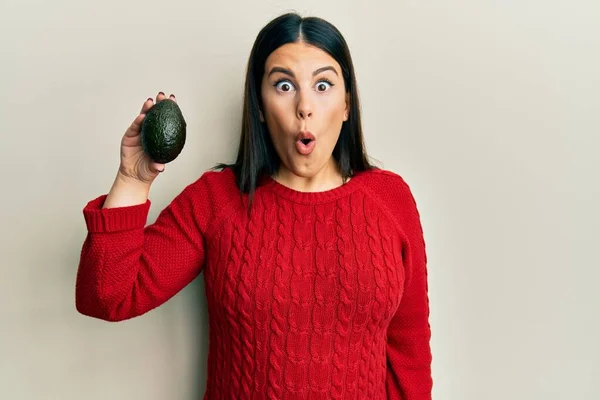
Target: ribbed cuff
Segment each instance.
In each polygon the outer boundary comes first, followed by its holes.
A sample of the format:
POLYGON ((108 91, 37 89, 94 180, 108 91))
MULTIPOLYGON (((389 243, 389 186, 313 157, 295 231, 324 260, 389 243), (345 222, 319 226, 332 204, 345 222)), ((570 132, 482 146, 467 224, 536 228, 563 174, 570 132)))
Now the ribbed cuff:
POLYGON ((145 227, 150 206, 150 199, 143 204, 123 207, 119 207, 103 209, 102 207, 107 196, 106 194, 91 201, 84 207, 83 212, 88 231, 94 233, 113 232, 141 228, 145 227))

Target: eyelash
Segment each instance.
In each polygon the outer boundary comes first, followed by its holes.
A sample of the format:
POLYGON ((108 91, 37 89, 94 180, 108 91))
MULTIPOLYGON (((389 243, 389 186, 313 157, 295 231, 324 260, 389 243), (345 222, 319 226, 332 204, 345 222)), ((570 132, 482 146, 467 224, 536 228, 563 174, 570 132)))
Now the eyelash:
MULTIPOLYGON (((317 86, 320 83, 324 82, 328 84, 331 87, 335 86, 331 81, 325 78, 321 79, 317 82, 317 86)), ((281 83, 286 82, 287 82, 292 86, 294 85, 287 79, 281 79, 276 82, 275 82, 273 86, 276 87, 281 83)))

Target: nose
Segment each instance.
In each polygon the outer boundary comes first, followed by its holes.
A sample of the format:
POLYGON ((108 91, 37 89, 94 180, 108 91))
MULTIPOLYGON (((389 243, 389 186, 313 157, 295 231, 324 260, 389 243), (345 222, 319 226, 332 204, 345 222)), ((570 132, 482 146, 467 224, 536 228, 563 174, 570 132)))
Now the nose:
POLYGON ((297 107, 297 117, 300 119, 306 119, 312 117, 312 111, 313 107, 310 100, 309 96, 300 92, 297 107))

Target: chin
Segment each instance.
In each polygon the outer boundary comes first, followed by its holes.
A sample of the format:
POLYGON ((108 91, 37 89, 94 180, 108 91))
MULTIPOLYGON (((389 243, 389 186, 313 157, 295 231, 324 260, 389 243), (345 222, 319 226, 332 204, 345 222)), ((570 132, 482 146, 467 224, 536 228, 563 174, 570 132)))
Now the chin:
POLYGON ((316 169, 315 168, 311 168, 307 166, 302 165, 298 166, 294 166, 287 167, 286 165, 286 167, 290 172, 299 177, 305 178, 309 178, 313 177, 316 173, 316 169))
POLYGON ((283 166, 296 176, 304 178, 313 178, 320 171, 327 165, 325 164, 319 164, 313 161, 312 162, 304 160, 297 162, 293 162, 296 160, 293 160, 290 165, 283 164, 283 166))

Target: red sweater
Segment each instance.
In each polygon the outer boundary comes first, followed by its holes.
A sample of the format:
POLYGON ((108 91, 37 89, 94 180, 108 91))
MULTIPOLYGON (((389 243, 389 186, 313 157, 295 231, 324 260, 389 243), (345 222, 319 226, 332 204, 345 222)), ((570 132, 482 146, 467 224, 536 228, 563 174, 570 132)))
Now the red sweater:
POLYGON ((432 390, 429 313, 425 246, 417 207, 409 187, 401 177, 387 170, 362 171, 343 186, 324 192, 298 192, 266 177, 257 190, 251 216, 247 212, 247 196, 242 196, 236 186, 233 173, 229 170, 207 172, 185 188, 159 215, 155 223, 145 227, 150 203, 102 210, 105 195, 90 201, 83 210, 88 232, 82 250, 76 285, 76 307, 81 314, 114 322, 139 316, 164 303, 203 272, 209 315, 209 345, 206 399, 430 399, 432 390))

